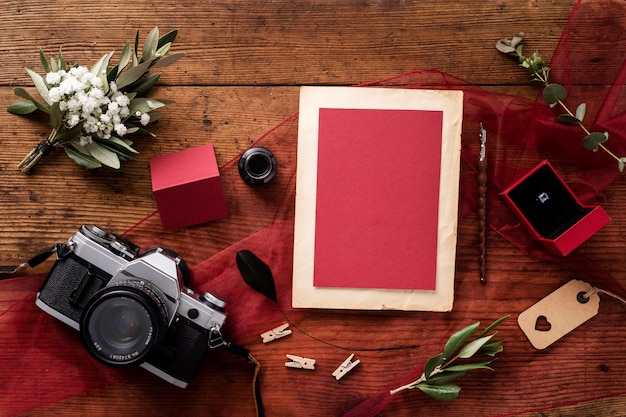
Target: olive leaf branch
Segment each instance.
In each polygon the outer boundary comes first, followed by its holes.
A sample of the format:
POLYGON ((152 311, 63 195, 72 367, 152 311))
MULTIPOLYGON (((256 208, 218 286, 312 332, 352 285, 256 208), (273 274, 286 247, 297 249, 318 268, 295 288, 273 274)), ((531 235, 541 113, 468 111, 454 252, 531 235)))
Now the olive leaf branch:
POLYGON ((417 380, 389 391, 392 395, 402 391, 416 388, 439 401, 451 401, 457 398, 461 389, 458 385, 450 383, 465 375, 469 370, 482 369, 494 370, 488 365, 495 360, 495 355, 503 350, 503 340, 492 340, 497 332, 487 335, 506 319, 508 315, 495 321, 481 332, 474 341, 469 341, 479 328, 480 321, 467 326, 453 334, 446 343, 443 352, 431 358, 425 363, 423 373, 417 380), (469 359, 479 354, 494 357, 494 359, 478 362, 457 364, 458 359, 469 359))
POLYGON ((591 132, 583 123, 586 111, 586 103, 579 104, 573 113, 564 102, 568 95, 567 91, 562 85, 550 82, 549 77, 550 67, 546 64, 537 51, 533 52, 529 57, 523 54, 523 40, 525 35, 522 31, 510 39, 500 39, 496 44, 496 49, 504 54, 512 56, 519 60, 521 66, 529 71, 532 81, 541 83, 544 87, 542 95, 544 99, 552 108, 558 105, 565 113, 558 116, 556 120, 563 124, 576 125, 584 131, 585 135, 582 141, 582 145, 586 149, 594 151, 601 149, 617 161, 619 171, 622 172, 626 166, 626 157, 620 157, 616 155, 603 144, 608 141, 609 136, 608 132, 591 132))

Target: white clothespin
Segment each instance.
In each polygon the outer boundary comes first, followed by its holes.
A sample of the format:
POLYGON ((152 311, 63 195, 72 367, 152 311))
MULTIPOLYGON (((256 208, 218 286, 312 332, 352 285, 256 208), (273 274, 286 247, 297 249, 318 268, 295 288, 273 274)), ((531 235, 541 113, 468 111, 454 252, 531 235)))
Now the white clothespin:
POLYGON ((263 339, 263 343, 267 343, 284 337, 289 335, 293 332, 288 329, 289 325, 288 322, 284 324, 264 333, 260 335, 263 339))
POLYGON ((306 369, 313 370, 316 368, 314 367, 316 360, 308 358, 304 358, 299 356, 287 354, 286 357, 292 361, 290 362, 286 362, 284 366, 291 368, 306 369))
POLYGON ((356 367, 360 362, 360 360, 352 361, 354 354, 352 354, 331 374, 337 379, 335 380, 339 380, 346 374, 356 367))

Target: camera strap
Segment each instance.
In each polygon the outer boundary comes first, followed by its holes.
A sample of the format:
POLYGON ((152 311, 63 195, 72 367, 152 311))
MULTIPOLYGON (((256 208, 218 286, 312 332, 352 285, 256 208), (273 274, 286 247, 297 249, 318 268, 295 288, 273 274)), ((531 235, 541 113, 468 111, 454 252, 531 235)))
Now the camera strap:
MULTIPOLYGON (((27 261, 20 264, 16 266, 0 266, 0 274, 12 274, 21 270, 28 268, 28 267, 33 268, 44 262, 46 260, 53 254, 57 254, 58 257, 62 257, 70 250, 66 244, 56 244, 55 246, 33 257, 27 261)), ((0 279, 5 279, 10 277, 0 277, 0 279)))
POLYGON ((229 351, 247 360, 248 363, 254 367, 254 373, 252 383, 253 394, 256 413, 256 417, 264 417, 264 413, 261 394, 258 383, 258 379, 261 369, 261 365, 251 354, 249 350, 241 346, 229 342, 224 339, 219 329, 211 329, 209 335, 209 347, 212 349, 223 347, 229 351))

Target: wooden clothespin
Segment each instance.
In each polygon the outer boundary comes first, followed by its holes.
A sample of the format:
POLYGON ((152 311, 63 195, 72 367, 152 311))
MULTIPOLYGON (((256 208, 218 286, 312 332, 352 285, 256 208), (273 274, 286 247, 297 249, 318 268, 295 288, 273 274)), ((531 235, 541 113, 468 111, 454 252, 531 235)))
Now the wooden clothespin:
POLYGON ((338 381, 345 375, 357 366, 360 362, 360 360, 352 361, 354 354, 351 354, 332 374, 338 381))
POLYGON ((316 360, 308 358, 304 358, 299 356, 287 354, 286 357, 292 361, 290 362, 286 362, 284 366, 291 368, 306 369, 313 370, 316 368, 314 367, 316 360))
POLYGON ((288 329, 289 325, 290 324, 286 323, 260 335, 263 339, 263 343, 268 343, 272 341, 277 340, 286 336, 291 335, 292 331, 288 329))

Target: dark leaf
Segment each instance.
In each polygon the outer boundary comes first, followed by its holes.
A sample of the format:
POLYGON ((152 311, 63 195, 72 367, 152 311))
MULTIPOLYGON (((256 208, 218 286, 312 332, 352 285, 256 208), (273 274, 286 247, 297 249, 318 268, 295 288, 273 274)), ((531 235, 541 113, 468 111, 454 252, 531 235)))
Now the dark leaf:
POLYGON ((584 138, 582 143, 585 148, 589 150, 597 151, 598 145, 607 141, 609 137, 605 134, 597 132, 592 132, 584 138))
POLYGON ((49 63, 42 50, 40 50, 40 59, 45 72, 46 73, 50 72, 50 67, 49 63))
POLYGON ((172 30, 159 38, 157 46, 157 49, 161 48, 164 45, 168 43, 173 43, 176 38, 178 34, 178 30, 172 30))
POLYGON ((46 113, 49 113, 50 111, 46 104, 43 103, 37 100, 28 93, 27 91, 20 87, 18 87, 14 89, 14 93, 18 96, 22 98, 24 98, 31 101, 37 108, 38 109, 46 113))
POLYGON ((427 380, 427 385, 440 385, 447 384, 455 380, 464 376, 466 372, 462 371, 449 371, 440 373, 431 377, 431 378, 427 380))
POLYGON ((543 93, 543 97, 546 102, 551 105, 556 103, 559 101, 563 100, 567 97, 567 93, 566 89, 562 86, 558 84, 549 84, 544 88, 543 93))
POLYGON ((482 331, 478 337, 482 337, 486 335, 498 326, 503 322, 509 318, 509 314, 498 319, 488 326, 482 331))
POLYGON ((559 123, 573 125, 580 123, 581 121, 575 117, 572 116, 568 114, 562 114, 557 117, 557 120, 559 123))
POLYGON ((417 386, 421 391, 435 399, 439 401, 451 401, 457 398, 459 393, 461 389, 459 386, 452 384, 435 385, 435 386, 426 383, 422 383, 417 386))
POLYGON ((24 115, 29 114, 37 110, 37 106, 33 102, 29 100, 22 100, 12 103, 7 109, 8 112, 18 115, 24 115))
POLYGON ((242 250, 237 253, 236 258, 236 263, 245 282, 252 288, 277 303, 277 298, 274 280, 269 266, 259 259, 255 254, 248 250, 242 250))
POLYGON ((427 361, 424 367, 424 376, 428 379, 434 370, 439 366, 443 364, 443 353, 442 353, 438 355, 434 357, 433 357, 427 361))
POLYGON ((144 78, 137 81, 128 87, 128 90, 136 93, 136 97, 140 97, 144 95, 155 85, 159 78, 161 74, 159 73, 155 73, 149 75, 144 78))
POLYGON ((450 337, 446 344, 444 348, 443 354, 444 360, 449 359, 476 331, 481 323, 476 321, 476 323, 469 325, 458 331, 450 337))
POLYGON ((86 155, 71 148, 66 146, 64 149, 69 158, 74 162, 79 165, 87 168, 92 169, 101 167, 101 163, 96 159, 90 156, 86 155))

